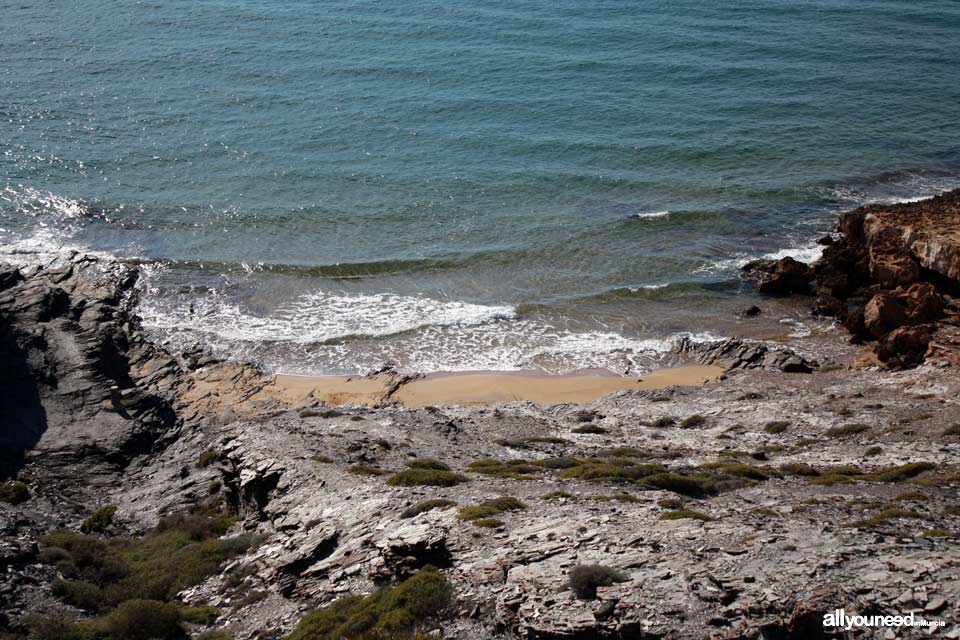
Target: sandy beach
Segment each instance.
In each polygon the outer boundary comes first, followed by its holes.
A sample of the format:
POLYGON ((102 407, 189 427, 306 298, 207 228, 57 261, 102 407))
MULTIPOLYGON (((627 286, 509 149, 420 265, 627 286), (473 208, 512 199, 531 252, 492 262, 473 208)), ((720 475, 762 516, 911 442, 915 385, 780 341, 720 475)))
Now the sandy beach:
POLYGON ((301 402, 311 399, 330 405, 355 405, 377 406, 396 403, 411 409, 437 405, 485 405, 514 401, 528 401, 540 405, 589 403, 615 391, 664 388, 674 386, 697 386, 718 381, 724 370, 717 366, 685 366, 655 370, 639 378, 598 374, 548 375, 526 372, 440 373, 414 378, 400 378, 382 375, 354 377, 277 375, 272 383, 263 390, 262 394, 292 402, 301 402))

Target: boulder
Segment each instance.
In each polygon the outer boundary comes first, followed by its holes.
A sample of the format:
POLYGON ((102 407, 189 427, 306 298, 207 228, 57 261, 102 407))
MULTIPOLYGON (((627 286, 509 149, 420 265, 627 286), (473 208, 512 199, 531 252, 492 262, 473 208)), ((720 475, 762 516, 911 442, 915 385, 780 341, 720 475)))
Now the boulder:
POLYGON ((808 294, 814 277, 813 272, 809 266, 790 257, 786 257, 779 260, 762 259, 749 262, 743 268, 747 275, 755 280, 757 290, 761 293, 773 295, 787 295, 795 293, 808 294))
POLYGON ((936 329, 936 325, 930 324, 911 326, 902 326, 892 331, 881 340, 877 348, 878 358, 891 368, 904 368, 916 365, 923 361, 936 329))
POLYGON ((912 285, 904 291, 900 289, 895 292, 908 310, 910 321, 914 323, 926 323, 939 319, 944 314, 944 306, 942 298, 932 284, 925 282, 920 282, 912 285))
POLYGON ((867 332, 875 338, 879 339, 895 329, 908 323, 909 318, 906 310, 894 295, 884 292, 879 292, 873 296, 864 308, 863 315, 864 326, 867 332))

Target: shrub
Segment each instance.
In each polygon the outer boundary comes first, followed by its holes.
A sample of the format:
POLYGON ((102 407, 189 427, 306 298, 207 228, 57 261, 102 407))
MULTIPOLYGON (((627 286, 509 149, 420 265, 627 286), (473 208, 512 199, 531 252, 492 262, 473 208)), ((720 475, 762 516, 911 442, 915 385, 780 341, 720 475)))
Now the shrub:
POLYGON ((493 507, 480 505, 462 507, 458 512, 457 518, 464 521, 470 521, 493 516, 499 514, 501 511, 493 507))
POLYGON ((334 409, 324 409, 304 408, 299 413, 299 417, 302 418, 318 417, 327 419, 339 417, 344 415, 341 411, 334 409))
POLYGON ((914 512, 900 509, 887 509, 868 518, 853 523, 852 526, 860 528, 871 528, 882 525, 890 520, 908 518, 920 518, 919 514, 914 512))
POLYGON ((389 472, 379 468, 368 465, 353 465, 347 469, 347 472, 354 475, 365 476, 380 476, 389 475, 389 472))
POLYGON ((911 501, 915 502, 920 501, 926 501, 929 499, 927 495, 921 492, 915 491, 905 492, 899 494, 894 497, 894 500, 899 501, 911 501))
POLYGON ((774 469, 767 467, 760 467, 752 465, 740 463, 734 463, 718 462, 703 465, 705 468, 718 471, 725 474, 760 481, 766 480, 772 477, 779 477, 781 474, 774 469))
POLYGON ((201 467, 206 467, 210 465, 215 462, 218 458, 217 452, 211 450, 207 450, 199 454, 198 461, 198 465, 201 467))
POLYGON ((810 465, 802 463, 788 463, 780 466, 780 471, 785 474, 790 475, 808 476, 812 477, 820 475, 820 471, 810 465))
POLYGON ((781 514, 777 511, 773 509, 764 507, 759 507, 752 509, 750 513, 757 516, 766 517, 779 517, 781 514))
POLYGON ((112 639, 117 640, 175 640, 183 636, 183 631, 180 625, 180 613, 174 605, 153 600, 143 600, 138 599, 127 601, 121 604, 106 618, 106 625, 112 639))
POLYGON ((643 464, 637 464, 627 459, 624 464, 617 464, 616 460, 601 461, 589 461, 582 465, 561 471, 559 475, 562 478, 574 478, 591 481, 630 482, 634 482, 651 475, 666 472, 665 468, 661 465, 643 464))
POLYGON ((456 502, 446 499, 434 499, 421 502, 404 510, 400 515, 401 518, 411 518, 423 513, 436 509, 445 509, 449 507, 456 506, 456 502))
POLYGON ((475 526, 482 528, 499 528, 504 526, 506 524, 504 522, 498 519, 494 518, 479 518, 481 519, 472 520, 471 523, 475 526))
POLYGON ((870 446, 865 452, 865 457, 872 457, 881 454, 883 451, 882 447, 878 446, 870 446))
POLYGON ((346 597, 329 606, 305 616, 285 640, 340 640, 344 638, 379 638, 398 637, 405 632, 411 632, 431 618, 435 617, 451 604, 453 592, 451 585, 440 573, 429 567, 424 567, 419 572, 395 586, 364 597, 346 597))
POLYGON ((716 520, 708 515, 701 512, 689 509, 679 509, 662 513, 658 518, 662 520, 669 520, 692 519, 707 522, 716 520))
POLYGON ((55 593, 67 602, 91 611, 106 612, 127 600, 170 600, 180 591, 198 584, 217 571, 224 561, 246 550, 253 540, 249 535, 222 540, 216 538, 233 520, 224 514, 194 513, 165 518, 158 527, 137 538, 121 538, 103 539, 93 536, 58 530, 40 539, 43 549, 40 556, 41 561, 54 564, 66 579, 56 582, 55 593))
POLYGON ((665 428, 674 426, 676 422, 675 418, 669 416, 665 416, 657 419, 651 424, 652 427, 659 428, 665 428))
POLYGON ((625 582, 629 580, 628 576, 622 572, 607 566, 595 564, 579 565, 571 570, 568 578, 569 586, 576 596, 581 599, 597 599, 597 588, 601 586, 610 586, 618 582, 625 582))
POLYGON ((598 425, 592 424, 585 424, 572 429, 572 432, 578 434, 604 434, 608 433, 608 430, 598 425))
POLYGON ((685 476, 673 473, 661 473, 643 478, 642 483, 664 490, 692 497, 697 497, 716 493, 717 489, 715 484, 711 479, 685 476))
POLYGON ((683 501, 679 499, 669 498, 658 500, 657 505, 662 508, 674 510, 679 509, 684 505, 683 501))
POLYGON ((210 606, 198 606, 196 607, 184 607, 180 609, 180 616, 182 621, 194 624, 204 626, 212 625, 221 615, 220 609, 210 606))
POLYGON ((334 459, 326 455, 322 454, 316 454, 310 457, 311 460, 319 463, 326 464, 333 463, 334 459))
POLYGON ((396 473, 387 481, 387 485, 408 487, 415 486, 431 486, 450 487, 467 481, 466 476, 447 470, 442 470, 430 468, 411 468, 396 473))
POLYGON ((576 496, 573 494, 566 492, 567 491, 556 490, 544 494, 540 497, 545 500, 553 500, 566 499, 575 500, 576 496))
POLYGON ((450 471, 450 467, 444 463, 432 458, 419 458, 407 461, 406 466, 412 469, 420 469, 433 470, 450 471))
POLYGON ((493 459, 482 459, 470 463, 467 468, 469 471, 486 475, 503 478, 522 479, 528 480, 533 479, 529 474, 542 472, 543 468, 528 461, 520 459, 514 460, 510 460, 505 462, 493 459))
POLYGON ((767 433, 774 434, 780 434, 786 431, 789 427, 790 423, 786 421, 772 421, 765 424, 764 429, 767 433))
POLYGON ((554 470, 571 468, 582 464, 582 462, 573 458, 565 457, 553 457, 541 460, 534 463, 544 468, 554 470))
POLYGON ((482 502, 481 505, 496 508, 499 512, 508 511, 524 510, 527 509, 527 505, 514 497, 506 496, 500 496, 500 497, 482 502))
POLYGON ((697 414, 695 414, 684 419, 680 424, 680 428, 695 428, 704 425, 707 421, 707 417, 697 414))
POLYGON ((878 470, 868 475, 868 479, 876 481, 892 483, 905 481, 922 473, 936 468, 936 464, 927 462, 916 462, 893 467, 890 467, 878 470))
POLYGON ((762 394, 755 392, 749 392, 742 395, 737 398, 738 401, 755 400, 761 400, 765 398, 762 394))
POLYGON ((568 444, 569 441, 561 437, 555 436, 534 436, 525 438, 525 442, 533 444, 568 444))
POLYGON ((35 616, 25 620, 30 629, 32 640, 93 640, 106 634, 106 630, 100 621, 82 621, 76 622, 58 618, 35 616))
POLYGON ((824 434, 829 437, 845 437, 861 433, 869 430, 871 428, 866 425, 861 423, 851 424, 830 428, 824 434))
POLYGON ((222 485, 219 480, 212 480, 208 486, 208 495, 214 495, 220 492, 222 485))
POLYGON ((30 493, 26 484, 18 481, 9 481, 0 483, 0 501, 12 504, 20 504, 30 499, 30 493))
POLYGON ((932 529, 923 531, 921 535, 925 537, 931 538, 935 538, 952 537, 953 535, 952 533, 946 530, 940 529, 932 529))
POLYGON ((84 533, 97 533, 102 532, 113 523, 113 517, 117 510, 117 507, 113 505, 107 505, 98 509, 81 524, 81 531, 84 533))

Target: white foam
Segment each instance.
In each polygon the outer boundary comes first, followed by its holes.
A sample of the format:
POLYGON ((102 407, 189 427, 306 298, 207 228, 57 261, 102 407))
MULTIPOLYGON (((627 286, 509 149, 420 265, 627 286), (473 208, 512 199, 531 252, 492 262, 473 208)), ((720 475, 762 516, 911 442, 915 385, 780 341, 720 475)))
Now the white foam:
POLYGON ((667 210, 662 211, 646 212, 638 213, 634 214, 634 217, 642 219, 651 218, 656 218, 668 216, 671 212, 667 210))
MULTIPOLYGON (((765 254, 761 257, 765 258, 778 260, 787 257, 791 257, 801 262, 810 263, 820 258, 823 252, 823 246, 815 243, 802 246, 782 249, 777 251, 765 254)), ((743 264, 748 262, 744 260, 743 264)))

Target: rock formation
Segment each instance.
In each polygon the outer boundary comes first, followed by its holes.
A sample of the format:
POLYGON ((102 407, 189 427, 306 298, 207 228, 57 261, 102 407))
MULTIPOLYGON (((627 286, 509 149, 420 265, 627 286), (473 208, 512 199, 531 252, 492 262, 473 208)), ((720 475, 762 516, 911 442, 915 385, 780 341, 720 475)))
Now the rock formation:
POLYGON ((960 251, 960 193, 960 189, 924 201, 892 205, 872 205, 841 214, 837 223, 838 237, 825 238, 823 255, 809 269, 792 259, 754 261, 744 266, 744 271, 755 280, 761 293, 806 293, 806 284, 813 283, 815 299, 812 310, 816 315, 836 317, 851 333, 853 342, 869 343, 858 361, 864 365, 878 365, 893 369, 915 366, 927 358, 949 365, 958 363, 960 350, 956 335, 960 322, 960 251))

